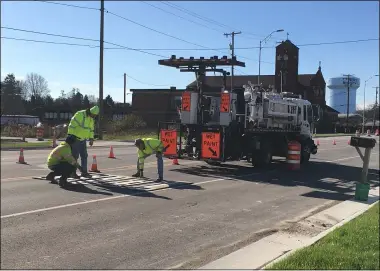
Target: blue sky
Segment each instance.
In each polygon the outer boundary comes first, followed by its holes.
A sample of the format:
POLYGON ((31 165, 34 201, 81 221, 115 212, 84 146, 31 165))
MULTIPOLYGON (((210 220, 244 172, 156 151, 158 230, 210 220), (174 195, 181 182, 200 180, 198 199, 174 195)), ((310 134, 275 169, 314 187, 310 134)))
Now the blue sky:
MULTIPOLYGON (((286 32, 276 33, 266 46, 274 46, 276 41, 284 40, 288 31, 290 41, 296 44, 306 44, 375 38, 379 38, 379 3, 362 1, 284 2, 240 2, 236 1, 224 2, 169 2, 233 28, 224 27, 204 21, 159 2, 149 2, 150 4, 188 19, 204 25, 198 25, 164 12, 140 1, 132 2, 105 1, 105 9, 109 11, 157 30, 209 48, 227 48, 223 52, 215 51, 157 51, 151 52, 165 56, 198 56, 227 55, 230 40, 222 35, 227 32, 242 31, 241 35, 236 36, 235 47, 257 47, 261 39, 274 30, 281 28, 286 32)), ((23 78, 27 73, 34 72, 42 75, 48 80, 52 96, 57 97, 61 90, 70 91, 72 87, 78 87, 82 93, 97 95, 99 78, 99 48, 45 44, 1 39, 1 74, 2 78, 8 73, 14 73, 17 78, 23 78)), ((99 11, 31 1, 1 1, 1 26, 99 40, 100 15, 99 11)), ((122 49, 104 51, 104 96, 109 94, 117 101, 123 101, 123 72, 144 83, 127 78, 127 88, 158 88, 169 86, 184 87, 194 79, 194 74, 182 73, 172 68, 159 66, 157 62, 160 57, 122 49)), ((315 46, 300 46, 299 73, 316 73, 320 60, 325 79, 349 73, 361 78, 361 86, 357 93, 357 104, 362 105, 364 81, 372 75, 379 73, 379 41, 315 46)), ((151 31, 106 13, 105 18, 105 41, 133 48, 174 48, 201 48, 151 31)), ((99 42, 85 41, 40 35, 1 29, 1 36, 7 37, 95 45, 99 42)), ((236 55, 246 57, 246 68, 241 68, 235 74, 258 74, 258 49, 236 49, 236 55)), ((261 74, 274 74, 275 48, 266 48, 262 53, 261 74)), ((374 78, 368 82, 366 90, 366 103, 374 101, 375 91, 374 86, 379 86, 379 78, 374 78)), ((100 1, 61 1, 60 3, 96 8, 100 8, 100 1)), ((116 47, 106 43, 104 47, 116 47)), ((327 101, 330 94, 326 93, 327 101)))

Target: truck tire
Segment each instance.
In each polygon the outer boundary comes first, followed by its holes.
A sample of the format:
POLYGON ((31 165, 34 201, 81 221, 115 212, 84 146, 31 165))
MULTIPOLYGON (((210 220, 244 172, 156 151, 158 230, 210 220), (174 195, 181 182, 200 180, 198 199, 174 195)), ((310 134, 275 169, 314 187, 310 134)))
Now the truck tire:
POLYGON ((252 165, 257 167, 262 168, 268 167, 271 163, 272 162, 273 154, 272 149, 270 144, 266 142, 262 142, 262 148, 258 151, 256 151, 251 159, 252 165))

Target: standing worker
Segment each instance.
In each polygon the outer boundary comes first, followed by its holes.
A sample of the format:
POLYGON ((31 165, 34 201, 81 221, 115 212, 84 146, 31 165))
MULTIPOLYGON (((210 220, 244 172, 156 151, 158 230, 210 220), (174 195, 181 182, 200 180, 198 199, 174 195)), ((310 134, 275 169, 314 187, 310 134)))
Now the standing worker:
POLYGON ((54 149, 52 151, 49 155, 47 160, 47 164, 48 168, 52 171, 46 177, 47 180, 54 182, 54 176, 61 176, 59 183, 61 187, 67 185, 67 178, 69 177, 78 169, 81 171, 83 171, 82 167, 78 164, 76 160, 72 154, 72 147, 77 141, 74 136, 68 136, 65 141, 61 143, 54 149))
MULTIPOLYGON (((70 122, 68 128, 68 135, 74 136, 77 140, 72 147, 72 151, 73 155, 76 160, 81 156, 81 165, 83 169, 81 176, 88 177, 89 175, 87 169, 87 158, 88 156, 86 143, 89 139, 89 145, 92 146, 94 139, 94 120, 99 113, 99 106, 94 106, 85 110, 81 110, 75 113, 70 122)), ((75 177, 78 178, 75 172, 74 173, 75 177)))
POLYGON ((163 154, 164 148, 162 143, 161 140, 157 139, 145 138, 147 139, 136 139, 135 141, 135 145, 138 149, 137 172, 137 173, 131 176, 136 177, 143 177, 144 164, 144 160, 148 157, 154 153, 156 154, 157 162, 158 177, 157 182, 163 181, 163 154))

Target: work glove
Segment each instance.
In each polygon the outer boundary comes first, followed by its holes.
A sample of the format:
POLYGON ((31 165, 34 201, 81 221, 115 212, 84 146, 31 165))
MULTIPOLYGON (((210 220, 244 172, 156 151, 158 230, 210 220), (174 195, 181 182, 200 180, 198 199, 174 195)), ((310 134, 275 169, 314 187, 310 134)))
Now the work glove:
POLYGON ((138 177, 142 178, 143 176, 143 170, 139 170, 138 172, 132 175, 132 177, 138 177))

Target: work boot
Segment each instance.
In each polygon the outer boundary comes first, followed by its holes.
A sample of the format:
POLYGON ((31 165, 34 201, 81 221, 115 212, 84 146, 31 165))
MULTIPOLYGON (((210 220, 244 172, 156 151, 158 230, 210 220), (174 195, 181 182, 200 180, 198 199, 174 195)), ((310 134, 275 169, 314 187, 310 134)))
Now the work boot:
POLYGON ((45 180, 49 180, 52 184, 53 183, 55 182, 55 178, 56 174, 55 176, 54 172, 50 172, 45 178, 47 179, 45 180))
POLYGON ((67 179, 68 178, 61 176, 59 180, 59 185, 60 187, 64 187, 67 186, 68 182, 67 183, 67 179))
POLYGON ((71 176, 71 178, 78 179, 80 179, 80 176, 75 173, 77 172, 74 172, 71 176))
POLYGON ((87 172, 83 172, 82 174, 81 172, 81 177, 87 177, 88 178, 92 176, 87 172))

